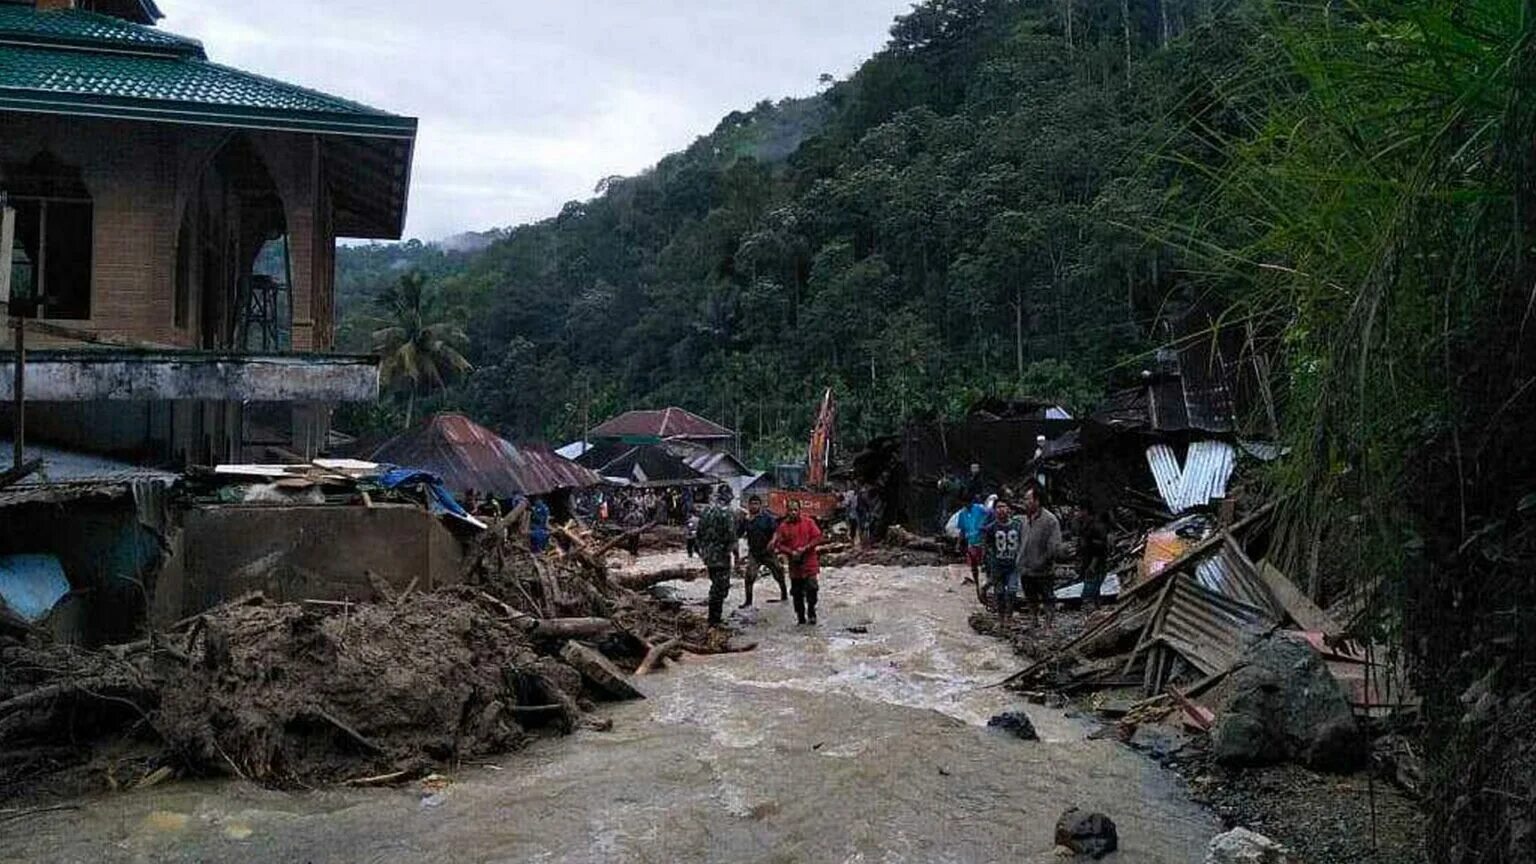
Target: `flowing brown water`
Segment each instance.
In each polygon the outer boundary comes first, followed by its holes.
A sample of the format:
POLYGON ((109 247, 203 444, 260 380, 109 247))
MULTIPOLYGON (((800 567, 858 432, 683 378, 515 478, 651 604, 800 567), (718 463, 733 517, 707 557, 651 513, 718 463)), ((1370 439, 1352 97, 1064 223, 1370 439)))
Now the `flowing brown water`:
MULTIPOLYGON (((1217 823, 1186 797, 1176 778, 1114 743, 1084 740, 1086 728, 1055 711, 1029 706, 1043 742, 1023 742, 983 728, 992 713, 1024 707, 1007 690, 982 688, 1018 666, 1005 644, 972 633, 965 623, 975 598, 946 568, 850 568, 824 573, 820 628, 797 628, 787 604, 764 604, 777 588, 759 582, 757 613, 740 619, 745 639, 761 643, 753 653, 692 660, 638 681, 649 699, 604 708, 615 729, 542 742, 487 766, 465 766, 446 790, 431 797, 419 788, 279 793, 232 782, 187 784, 87 801, 79 811, 44 814, 0 825, 0 861, 417 862, 939 862, 1052 861, 1052 829, 1061 810, 1073 805, 1105 811, 1119 826, 1122 850, 1111 861, 1180 864, 1200 860, 1217 823)), ((698 584, 682 589, 690 598, 703 595, 698 584)))

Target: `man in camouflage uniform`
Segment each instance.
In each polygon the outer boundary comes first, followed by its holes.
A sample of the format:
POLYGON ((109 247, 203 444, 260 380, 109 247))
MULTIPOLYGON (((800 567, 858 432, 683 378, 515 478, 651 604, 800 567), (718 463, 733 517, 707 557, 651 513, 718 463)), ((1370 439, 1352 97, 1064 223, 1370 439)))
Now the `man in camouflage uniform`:
POLYGON ((709 626, 717 626, 722 623, 724 603, 730 590, 730 579, 733 567, 739 564, 736 521, 726 504, 729 500, 728 493, 717 492, 713 501, 700 518, 696 539, 699 554, 708 571, 711 582, 709 596, 709 626))

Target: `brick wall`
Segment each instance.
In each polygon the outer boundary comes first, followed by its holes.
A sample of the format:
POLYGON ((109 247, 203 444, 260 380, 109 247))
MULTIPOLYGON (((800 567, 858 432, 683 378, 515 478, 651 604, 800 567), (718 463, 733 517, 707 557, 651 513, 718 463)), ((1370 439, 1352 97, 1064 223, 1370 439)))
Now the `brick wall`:
MULTIPOLYGON (((0 139, 0 165, 25 164, 45 148, 66 165, 79 167, 94 204, 93 274, 90 319, 60 323, 103 335, 168 346, 197 348, 201 310, 195 287, 188 326, 177 329, 173 319, 176 254, 181 215, 208 164, 230 133, 220 129, 22 114, 0 113, 6 132, 0 139)), ((323 350, 331 347, 331 291, 334 241, 328 216, 318 218, 320 205, 318 150, 313 135, 261 133, 252 136, 284 202, 293 259, 294 350, 323 350)), ((36 337, 28 344, 83 346, 36 337)))

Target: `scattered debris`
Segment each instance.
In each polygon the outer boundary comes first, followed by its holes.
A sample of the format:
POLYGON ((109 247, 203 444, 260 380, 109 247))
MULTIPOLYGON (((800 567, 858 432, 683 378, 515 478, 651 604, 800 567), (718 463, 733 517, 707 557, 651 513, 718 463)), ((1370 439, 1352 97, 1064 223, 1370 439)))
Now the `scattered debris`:
POLYGON ((1204 864, 1288 864, 1291 860, 1285 847, 1262 835, 1241 827, 1237 827, 1212 839, 1204 864))
POLYGON ((1064 812, 1055 826, 1055 844, 1070 850, 1077 855, 1085 855, 1098 860, 1118 849, 1118 837, 1116 825, 1108 816, 1097 812, 1088 813, 1074 807, 1064 812))

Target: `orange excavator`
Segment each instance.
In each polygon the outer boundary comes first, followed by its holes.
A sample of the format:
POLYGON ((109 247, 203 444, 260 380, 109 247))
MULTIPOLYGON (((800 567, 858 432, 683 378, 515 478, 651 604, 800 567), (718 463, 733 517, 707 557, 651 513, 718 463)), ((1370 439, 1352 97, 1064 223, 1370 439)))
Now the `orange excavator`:
POLYGON ((807 455, 806 485, 804 489, 777 489, 770 492, 768 504, 772 512, 782 515, 791 500, 799 502, 802 513, 820 521, 833 520, 841 509, 841 498, 837 493, 828 489, 827 481, 835 428, 836 406, 832 391, 829 387, 824 393, 811 434, 807 455))

